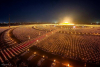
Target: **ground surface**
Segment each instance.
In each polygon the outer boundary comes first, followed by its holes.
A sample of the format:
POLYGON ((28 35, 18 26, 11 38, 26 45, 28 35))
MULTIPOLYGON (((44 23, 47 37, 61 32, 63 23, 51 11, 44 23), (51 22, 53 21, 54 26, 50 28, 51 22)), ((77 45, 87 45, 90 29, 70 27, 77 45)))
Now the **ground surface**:
MULTIPOLYGON (((29 53, 24 54, 26 55, 21 56, 22 53, 23 55, 23 52, 18 55, 15 57, 11 59, 9 59, 12 64, 16 64, 13 62, 16 61, 16 58, 20 58, 21 61, 26 62, 30 62, 27 64, 31 67, 32 66, 37 66, 38 61, 42 58, 43 55, 49 58, 44 59, 46 60, 44 61, 43 61, 40 67, 50 67, 53 62, 54 58, 56 61, 56 66, 54 67, 64 67, 66 65, 70 64, 70 67, 84 67, 85 62, 87 66, 88 67, 98 67, 100 62, 99 58, 100 58, 99 50, 100 48, 99 44, 100 40, 99 42, 100 36, 96 33, 99 33, 97 29, 96 28, 90 32, 88 30, 84 30, 83 32, 86 33, 95 33, 98 35, 92 35, 88 34, 90 35, 84 34, 86 35, 81 34, 77 34, 79 33, 83 31, 78 30, 74 31, 75 32, 74 33, 72 33, 71 32, 73 32, 73 31, 73 29, 68 29, 67 31, 64 27, 64 29, 57 28, 57 29, 54 27, 55 28, 48 27, 44 26, 46 27, 40 26, 42 27, 38 26, 40 27, 37 26, 36 28, 28 27, 24 26, 26 27, 21 27, 14 29, 12 29, 10 33, 10 37, 15 41, 21 43, 21 42, 25 42, 27 44, 29 42, 30 42, 30 45, 34 45, 35 46, 31 47, 29 53), (33 55, 35 51, 37 54, 38 55, 34 57, 29 61, 27 61, 28 58, 33 55), (61 31, 59 32, 60 31, 55 32, 55 34, 53 33, 52 35, 52 31, 49 30, 56 30, 58 29, 61 31), (38 42, 37 43, 37 38, 40 41, 38 42), (33 40, 35 41, 31 43, 31 40, 33 40), (39 35, 39 32, 41 32, 41 35, 39 35), (27 37, 30 36, 30 39, 27 37), (77 33, 78 31, 78 33, 75 34, 76 31, 77 33), (62 33, 61 30, 62 31, 64 32, 62 33), (67 33, 64 33, 65 32, 67 32, 67 33), (28 42, 26 42, 27 40, 28 42), (51 34, 48 34, 49 33, 51 34), (69 31, 70 33, 69 32, 68 34, 69 31)), ((16 51, 17 53, 19 52, 17 51, 16 51)), ((23 49, 22 47, 21 50, 23 49)), ((25 47, 27 47, 26 45, 25 47)), ((1 57, 3 57, 2 55, 1 57)), ((8 56, 7 58, 9 58, 8 56)), ((4 58, 3 59, 4 61, 4 58)))

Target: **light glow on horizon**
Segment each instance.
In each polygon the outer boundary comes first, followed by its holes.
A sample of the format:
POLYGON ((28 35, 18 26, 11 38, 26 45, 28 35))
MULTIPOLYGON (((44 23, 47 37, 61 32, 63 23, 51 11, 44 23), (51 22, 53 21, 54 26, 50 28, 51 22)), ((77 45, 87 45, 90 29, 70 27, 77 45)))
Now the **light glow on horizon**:
POLYGON ((69 22, 64 22, 67 23, 69 22))
POLYGON ((59 24, 61 25, 74 25, 74 24, 66 22, 62 23, 59 24))

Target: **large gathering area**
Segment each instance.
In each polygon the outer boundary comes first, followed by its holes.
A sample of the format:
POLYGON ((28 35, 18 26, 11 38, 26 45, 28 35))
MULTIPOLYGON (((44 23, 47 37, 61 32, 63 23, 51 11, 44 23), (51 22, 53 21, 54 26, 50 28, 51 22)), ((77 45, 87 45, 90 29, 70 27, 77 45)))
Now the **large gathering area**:
POLYGON ((51 24, 30 24, 32 25, 27 25, 9 26, 11 27, 7 26, 0 27, 0 62, 1 66, 0 67, 100 67, 100 25, 87 25, 83 24, 69 25, 51 24))

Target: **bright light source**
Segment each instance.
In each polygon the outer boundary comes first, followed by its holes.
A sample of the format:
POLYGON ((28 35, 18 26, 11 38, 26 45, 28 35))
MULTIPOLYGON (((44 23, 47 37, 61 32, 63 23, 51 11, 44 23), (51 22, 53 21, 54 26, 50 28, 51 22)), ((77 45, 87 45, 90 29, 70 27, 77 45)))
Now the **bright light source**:
POLYGON ((44 59, 44 54, 43 57, 44 59))
POLYGON ((54 62, 56 61, 55 59, 54 62))
POLYGON ((29 49, 28 50, 29 52, 29 49))
POLYGON ((76 26, 73 26, 73 28, 76 28, 76 26))
POLYGON ((36 54, 36 52, 33 53, 36 54))
POLYGON ((69 22, 64 22, 67 23, 69 22))
POLYGON ((38 40, 37 41, 38 43, 38 40))
POLYGON ((60 25, 73 25, 75 24, 69 23, 65 22, 67 23, 60 23, 60 25))
POLYGON ((30 36, 27 37, 30 39, 30 36))
POLYGON ((68 66, 69 67, 69 63, 68 66))

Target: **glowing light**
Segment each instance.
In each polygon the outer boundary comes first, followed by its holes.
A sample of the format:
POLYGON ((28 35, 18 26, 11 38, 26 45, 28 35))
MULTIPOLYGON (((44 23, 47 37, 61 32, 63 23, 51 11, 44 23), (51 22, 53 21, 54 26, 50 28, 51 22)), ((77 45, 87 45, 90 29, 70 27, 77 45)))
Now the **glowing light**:
POLYGON ((60 23, 60 25, 74 25, 74 24, 66 22, 64 23, 60 23))
POLYGON ((73 21, 72 17, 66 17, 62 18, 61 22, 63 22, 59 24, 61 25, 75 25, 72 23, 73 21))
POLYGON ((73 26, 73 28, 76 28, 76 26, 73 26))
POLYGON ((67 23, 69 22, 64 22, 67 23))
POLYGON ((54 62, 56 61, 55 59, 54 62))
POLYGON ((29 49, 28 50, 29 52, 29 49))
POLYGON ((38 40, 37 41, 38 43, 38 40))
POLYGON ((29 38, 30 40, 30 36, 28 36, 29 38))
POLYGON ((36 52, 33 53, 36 54, 36 52))
POLYGON ((69 67, 69 63, 68 66, 69 67))
POLYGON ((44 54, 43 57, 44 59, 44 54))

